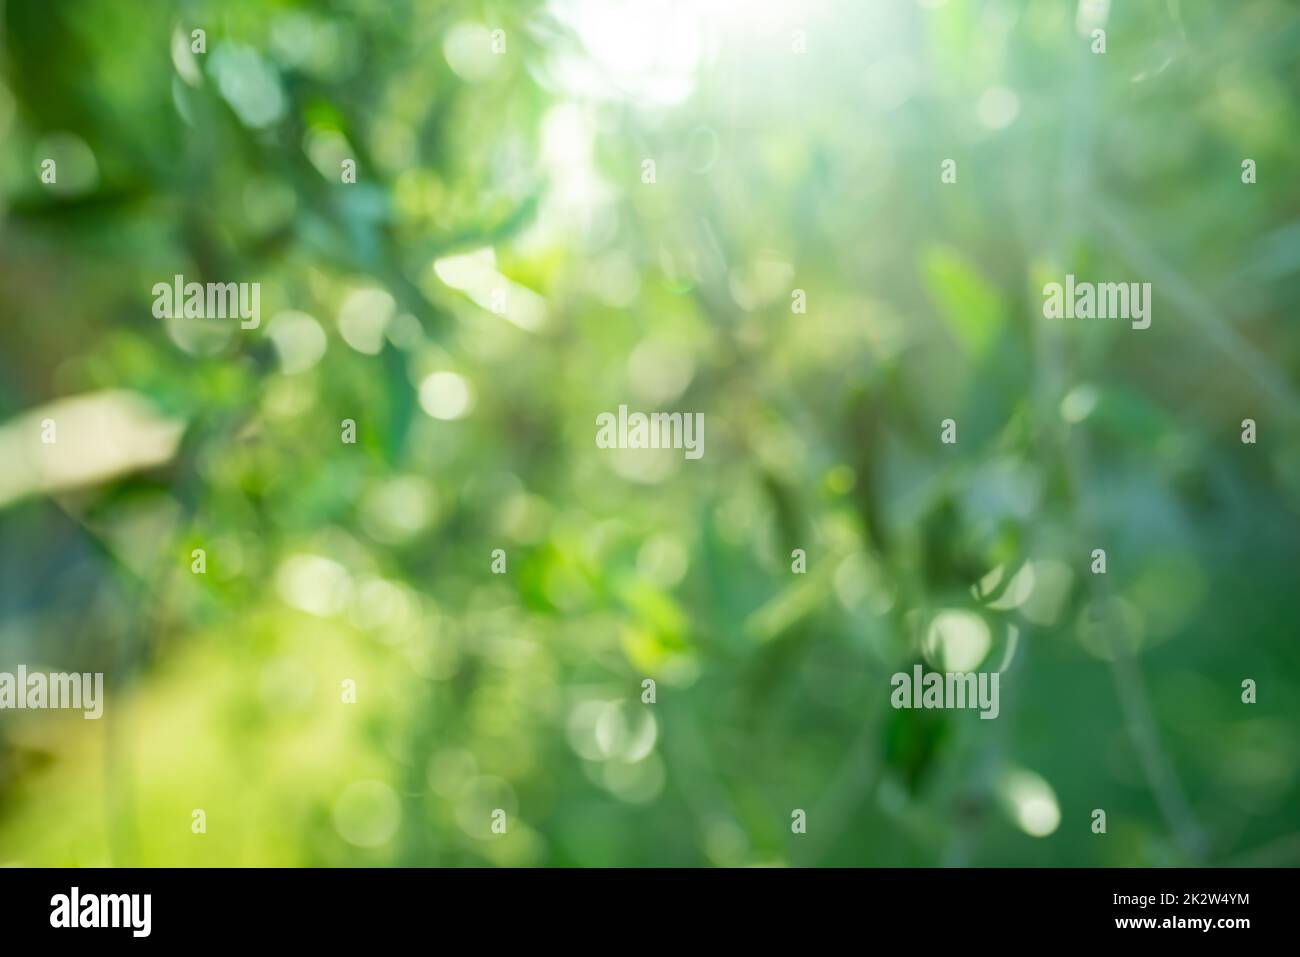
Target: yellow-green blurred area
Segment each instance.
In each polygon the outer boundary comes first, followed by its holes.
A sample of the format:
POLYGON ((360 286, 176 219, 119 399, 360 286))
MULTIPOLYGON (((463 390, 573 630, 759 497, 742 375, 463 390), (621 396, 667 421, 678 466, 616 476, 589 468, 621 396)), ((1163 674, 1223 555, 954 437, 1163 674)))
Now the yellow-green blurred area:
POLYGON ((1300 135, 1300 16, 1283 0, 1124 3, 1063 0, 384 2, 0 2, 0 668, 106 673, 104 718, 66 711, 0 711, 0 863, 36 865, 1118 865, 1300 863, 1300 645, 1296 634, 1300 516, 1300 135), (890 675, 915 666, 1001 672, 1000 714, 892 709, 890 675), (1152 324, 1042 317, 1042 286, 1070 273, 1083 281, 1152 283, 1152 324), (632 410, 705 413, 704 456, 596 447, 596 415, 632 410), (185 281, 261 283, 261 323, 154 317, 152 286, 185 281))

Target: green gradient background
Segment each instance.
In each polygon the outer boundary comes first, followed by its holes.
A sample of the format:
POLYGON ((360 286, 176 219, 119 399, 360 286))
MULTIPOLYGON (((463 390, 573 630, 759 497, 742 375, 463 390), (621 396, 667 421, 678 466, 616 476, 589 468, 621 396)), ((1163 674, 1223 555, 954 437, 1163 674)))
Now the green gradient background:
POLYGON ((1300 18, 1290 2, 1115 3, 1097 56, 1071 2, 707 3, 689 5, 482 3, 0 2, 0 471, 0 666, 107 672, 106 715, 0 711, 0 863, 39 865, 1135 865, 1300 863, 1300 650, 1296 630, 1300 516, 1300 224, 1300 18), (165 462, 101 476, 78 442, 123 435, 63 420, 59 447, 92 473, 68 488, 31 471, 51 402, 126 389, 182 436, 165 462), (891 710, 889 675, 946 659, 928 636, 939 613, 1002 679, 1001 716, 891 710), (191 280, 262 282, 262 327, 153 319, 150 288, 179 272, 191 280), (705 457, 597 450, 595 416, 618 407, 705 413, 705 457), (1040 287, 1069 271, 1082 280, 1152 282, 1153 325, 1042 319, 1040 287), (456 286, 456 256, 488 248, 511 289, 504 317, 456 286), (452 420, 426 414, 419 386, 440 370, 468 382, 473 404, 452 420), (303 356, 313 321, 326 339, 318 363, 288 373, 303 356), (358 183, 339 183, 339 156, 358 159, 358 183), (995 568, 1016 587, 971 592, 995 568), (207 29, 207 54, 186 54, 191 28, 207 29), (58 157, 58 185, 39 183, 44 157, 58 157), (1108 575, 1088 574, 1094 547, 1108 550, 1108 575), (495 28, 506 30, 505 56, 483 52, 495 28), (958 420, 958 444, 939 444, 943 418, 958 420), (508 574, 489 574, 494 548, 508 551, 508 574), (1258 704, 1240 703, 1242 679, 1258 681, 1258 704), (489 833, 492 809, 507 810, 507 834, 489 833), (958 183, 939 183, 943 159, 957 159, 958 183), (1092 808, 1108 812, 1108 834, 1090 832, 1092 808), (341 419, 357 421, 357 444, 339 442, 341 419), (807 810, 808 834, 791 834, 792 809, 807 810), (807 575, 791 574, 792 549, 807 550, 807 575), (195 547, 207 549, 207 575, 189 571, 195 547), (191 834, 191 809, 207 811, 207 834, 191 834), (1245 417, 1258 422, 1258 444, 1239 441, 1245 417), (640 703, 643 678, 658 681, 656 704, 640 703), (1240 182, 1245 157, 1258 162, 1258 184, 1240 182), (792 289, 807 291, 807 314, 791 314, 792 289))

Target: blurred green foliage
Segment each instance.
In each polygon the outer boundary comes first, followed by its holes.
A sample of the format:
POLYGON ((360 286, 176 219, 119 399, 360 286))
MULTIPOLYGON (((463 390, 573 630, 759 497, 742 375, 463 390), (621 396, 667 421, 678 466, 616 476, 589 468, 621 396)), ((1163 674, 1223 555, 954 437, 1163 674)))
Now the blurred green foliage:
POLYGON ((0 862, 35 864, 1090 865, 1300 863, 1300 650, 1294 632, 1300 511, 1298 60, 1300 20, 1283 0, 1145 3, 936 2, 142 2, 3 0, 0 30, 0 666, 107 672, 110 694, 102 722, 58 712, 0 712, 0 862), (890 709, 890 675, 920 662, 1003 669, 1001 716, 890 709), (1040 288, 1064 276, 1154 284, 1153 325, 1042 319, 1040 288), (705 412, 705 456, 596 449, 595 416, 619 407, 705 412), (261 282, 261 325, 153 318, 150 288, 178 274, 199 282, 261 282), (59 467, 40 466, 39 420, 60 421, 59 467), (1106 54, 1090 52, 1092 15, 1107 30, 1106 54), (1107 549, 1107 575, 1089 573, 1093 548, 1107 549), (944 418, 958 421, 957 445, 938 442, 944 418), (1258 421, 1259 443, 1241 444, 1242 419, 1258 421), (1243 679, 1258 681, 1258 704, 1241 703, 1243 679), (1107 835, 1091 833, 1093 808, 1108 812, 1107 835), (791 834, 792 810, 807 810, 807 834, 791 834), (490 833, 492 810, 507 811, 507 834, 490 833))

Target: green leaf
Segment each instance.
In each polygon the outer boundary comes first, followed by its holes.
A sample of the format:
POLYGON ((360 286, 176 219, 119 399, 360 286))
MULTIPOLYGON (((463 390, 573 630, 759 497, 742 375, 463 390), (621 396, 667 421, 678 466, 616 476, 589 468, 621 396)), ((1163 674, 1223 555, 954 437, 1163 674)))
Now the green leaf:
POLYGON ((922 259, 922 271, 927 290, 954 336, 968 354, 973 357, 982 356, 1001 329, 1006 311, 1004 302, 998 290, 952 247, 934 247, 925 252, 922 259))

